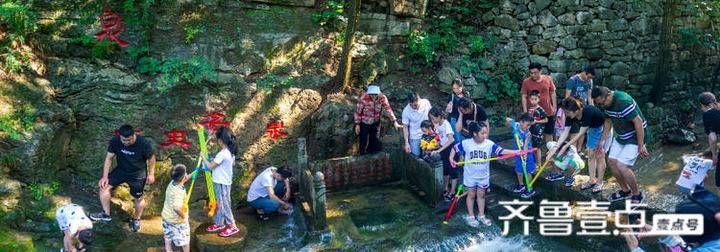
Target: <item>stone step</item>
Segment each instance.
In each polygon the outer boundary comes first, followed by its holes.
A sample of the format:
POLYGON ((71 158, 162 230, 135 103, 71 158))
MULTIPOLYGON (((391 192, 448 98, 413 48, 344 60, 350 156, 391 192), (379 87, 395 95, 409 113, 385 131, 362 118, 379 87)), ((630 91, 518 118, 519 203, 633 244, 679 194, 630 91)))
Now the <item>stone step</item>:
MULTIPOLYGON (((590 179, 588 175, 576 175, 575 180, 572 187, 566 187, 563 180, 554 182, 550 182, 543 177, 549 175, 552 163, 547 166, 533 186, 538 192, 537 196, 544 197, 550 200, 583 201, 597 200, 598 201, 607 201, 608 196, 620 189, 619 185, 615 182, 614 178, 606 179, 604 190, 599 193, 594 193, 590 190, 580 190, 581 185, 590 179)), ((674 212, 675 205, 683 200, 680 195, 674 195, 658 193, 653 193, 648 190, 643 190, 643 185, 639 185, 645 197, 643 203, 647 205, 646 209, 651 213, 657 213, 674 212)), ((517 183, 516 175, 514 169, 514 159, 508 159, 508 160, 491 163, 491 184, 501 187, 512 192, 512 189, 517 183), (511 178, 505 182, 499 182, 495 175, 499 175, 511 178)), ((616 204, 612 204, 612 208, 624 208, 623 202, 616 202, 616 204)), ((587 174, 587 168, 579 173, 581 174, 587 174)))
POLYGON ((248 232, 246 227, 239 223, 236 224, 240 231, 235 235, 228 237, 221 237, 216 233, 208 233, 206 230, 210 223, 206 223, 201 225, 194 230, 192 241, 194 245, 193 247, 202 252, 209 251, 243 251, 245 243, 245 238, 248 232))

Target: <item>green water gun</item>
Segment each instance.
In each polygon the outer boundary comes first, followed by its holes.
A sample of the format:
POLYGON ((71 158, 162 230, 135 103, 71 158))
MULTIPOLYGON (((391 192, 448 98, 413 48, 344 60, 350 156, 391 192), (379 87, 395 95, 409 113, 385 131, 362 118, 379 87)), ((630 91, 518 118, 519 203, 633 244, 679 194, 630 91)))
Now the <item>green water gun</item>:
POLYGON ((461 196, 461 194, 463 191, 463 184, 460 184, 455 195, 447 213, 442 223, 444 224, 448 224, 448 222, 458 201, 461 196))
MULTIPOLYGON (((209 200, 208 205, 208 216, 210 217, 214 216, 216 207, 217 207, 212 180, 212 175, 210 169, 203 163, 202 165, 205 172, 205 176, 207 187, 209 200)), ((203 126, 199 126, 197 129, 200 147, 200 159, 208 159, 208 152, 205 137, 205 132, 203 126)))
MULTIPOLYGON (((525 180, 525 182, 528 188, 528 192, 532 190, 532 186, 530 183, 526 167, 526 155, 521 155, 521 157, 523 172, 525 180)), ((524 151, 524 146, 521 145, 521 142, 519 136, 519 129, 514 129, 514 133, 516 141, 516 143, 518 147, 521 151, 524 151)))
POLYGON ((199 156, 195 169, 190 175, 191 185, 190 183, 183 207, 183 212, 186 213, 188 212, 188 207, 192 192, 196 179, 201 167, 202 167, 202 160, 199 156))

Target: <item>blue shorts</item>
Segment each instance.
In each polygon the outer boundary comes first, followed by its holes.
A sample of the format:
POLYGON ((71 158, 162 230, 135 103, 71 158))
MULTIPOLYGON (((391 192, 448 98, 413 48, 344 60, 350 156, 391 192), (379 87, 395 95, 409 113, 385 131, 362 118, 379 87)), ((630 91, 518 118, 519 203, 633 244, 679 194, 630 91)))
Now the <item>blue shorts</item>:
MULTIPOLYGON (((586 134, 587 134, 586 139, 586 147, 589 149, 595 149, 599 143, 601 139, 603 130, 602 126, 595 128, 589 128, 586 134)), ((609 151, 612 141, 609 141, 609 139, 606 139, 603 149, 606 151, 609 151)), ((612 136, 612 130, 609 135, 610 136, 612 136)))
POLYGON ((680 186, 678 186, 679 192, 683 194, 684 195, 690 195, 691 191, 691 189, 680 186))
MULTIPOLYGON (((264 196, 249 202, 249 205, 253 208, 258 209, 262 209, 265 214, 276 212, 280 208, 280 203, 274 201, 268 196, 264 196)), ((274 188, 274 191, 277 196, 281 198, 285 193, 285 184, 283 181, 279 181, 274 188)))
POLYGON ((456 129, 457 118, 450 118, 450 124, 453 131, 454 144, 455 143, 460 143, 463 139, 462 134, 458 133, 456 129))
MULTIPOLYGON (((535 172, 535 168, 534 155, 532 154, 528 154, 526 155, 525 156, 525 160, 527 173, 533 173, 535 172)), ((523 173, 523 163, 521 157, 522 156, 516 156, 515 159, 515 171, 518 173, 523 173)))
POLYGON ((420 157, 421 153, 420 142, 421 144, 421 139, 409 139, 410 149, 411 147, 411 153, 416 157, 420 157))

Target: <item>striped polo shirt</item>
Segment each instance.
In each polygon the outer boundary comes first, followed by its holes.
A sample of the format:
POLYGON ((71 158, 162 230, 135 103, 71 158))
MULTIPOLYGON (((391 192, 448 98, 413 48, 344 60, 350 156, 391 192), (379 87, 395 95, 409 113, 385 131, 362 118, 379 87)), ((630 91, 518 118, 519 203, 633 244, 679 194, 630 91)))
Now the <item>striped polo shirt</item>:
POLYGON ((651 141, 651 134, 647 124, 647 121, 641 111, 635 100, 628 94, 622 91, 614 91, 613 94, 614 94, 612 104, 604 109, 603 111, 606 117, 611 119, 616 136, 616 140, 621 144, 637 144, 636 132, 633 123, 633 119, 638 116, 640 116, 645 135, 644 136, 645 145, 651 141))

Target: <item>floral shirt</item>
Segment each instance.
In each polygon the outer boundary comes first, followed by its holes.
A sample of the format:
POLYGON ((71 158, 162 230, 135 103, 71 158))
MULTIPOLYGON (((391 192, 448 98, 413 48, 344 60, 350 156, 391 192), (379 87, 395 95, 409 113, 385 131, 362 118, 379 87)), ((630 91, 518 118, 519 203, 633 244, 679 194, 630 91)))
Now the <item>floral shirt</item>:
POLYGON ((354 121, 356 125, 362 122, 366 124, 372 124, 379 121, 384 110, 387 113, 391 120, 395 121, 396 119, 391 107, 386 96, 381 94, 379 95, 379 99, 373 100, 370 97, 367 93, 364 93, 358 101, 356 105, 356 110, 354 114, 354 121))

